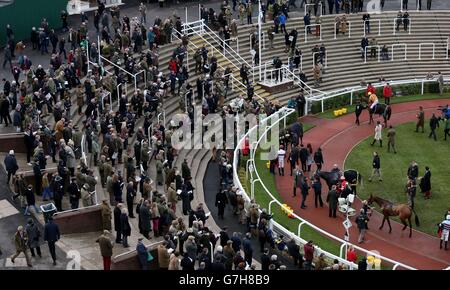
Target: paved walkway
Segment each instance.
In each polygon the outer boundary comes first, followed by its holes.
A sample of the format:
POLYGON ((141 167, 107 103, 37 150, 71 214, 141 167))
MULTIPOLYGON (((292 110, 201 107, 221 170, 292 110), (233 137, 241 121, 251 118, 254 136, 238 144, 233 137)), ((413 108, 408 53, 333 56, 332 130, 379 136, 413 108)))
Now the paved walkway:
MULTIPOLYGON (((382 231, 377 228, 381 225, 382 215, 375 211, 369 223, 370 229, 366 235, 366 242, 360 245, 365 249, 379 251, 381 255, 419 269, 442 269, 450 266, 450 251, 439 250, 439 238, 417 231, 413 231, 412 239, 408 238, 409 231, 402 232, 403 225, 397 222, 391 222, 392 228, 392 234, 388 233, 387 224, 382 231)), ((354 114, 347 115, 336 119, 322 119, 315 117, 305 117, 303 121, 317 126, 305 133, 304 143, 311 143, 314 148, 322 147, 325 161, 323 170, 329 171, 334 164, 338 164, 339 168, 344 168, 344 162, 352 148, 362 140, 373 135, 374 125, 368 125, 368 113, 364 112, 361 119, 361 126, 354 126, 354 114)), ((324 208, 315 209, 311 195, 306 203, 309 207, 305 210, 300 209, 300 197, 292 198, 292 189, 293 179, 290 175, 282 177, 277 175, 276 179, 277 189, 283 200, 293 208, 298 215, 319 227, 338 237, 343 238, 344 230, 342 223, 345 218, 341 215, 336 219, 328 219, 328 208, 325 202, 324 208)), ((437 111, 437 106, 449 103, 449 99, 429 100, 392 105, 393 113, 389 124, 396 125, 415 120, 419 105, 424 107, 426 117, 437 111)), ((355 222, 350 229, 350 242, 357 243, 358 232, 355 222)), ((358 199, 354 204, 354 208, 359 211, 362 202, 358 199)), ((326 199, 327 190, 323 190, 322 199, 326 199)), ((402 154, 400 149, 398 154, 402 154)))

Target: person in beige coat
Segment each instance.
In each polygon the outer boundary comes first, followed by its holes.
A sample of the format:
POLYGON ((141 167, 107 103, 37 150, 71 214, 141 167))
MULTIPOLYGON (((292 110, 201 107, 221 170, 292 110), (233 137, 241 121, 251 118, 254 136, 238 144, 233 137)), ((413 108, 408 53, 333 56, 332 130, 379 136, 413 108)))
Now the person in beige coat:
POLYGON ((168 198, 168 202, 171 203, 172 206, 171 207, 175 214, 176 210, 176 206, 178 201, 178 196, 176 192, 176 189, 175 182, 172 182, 169 187, 167 192, 168 198))
POLYGON ((167 248, 167 243, 165 240, 163 243, 159 245, 157 249, 158 255, 158 261, 159 269, 162 270, 167 270, 169 266, 170 259, 170 255, 167 248))
POLYGON ((179 252, 175 252, 170 255, 168 270, 181 270, 180 265, 179 252))

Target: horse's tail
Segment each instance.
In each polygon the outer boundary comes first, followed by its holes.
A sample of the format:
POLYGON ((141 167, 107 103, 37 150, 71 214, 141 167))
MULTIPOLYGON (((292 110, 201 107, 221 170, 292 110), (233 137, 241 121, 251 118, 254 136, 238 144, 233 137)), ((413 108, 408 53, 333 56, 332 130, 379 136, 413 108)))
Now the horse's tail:
POLYGON ((386 116, 387 120, 390 120, 392 112, 392 110, 390 106, 388 104, 387 111, 387 115, 386 116))
POLYGON ((420 226, 420 223, 419 218, 417 214, 413 208, 412 211, 414 213, 415 217, 415 222, 416 226, 420 226))
POLYGON ((360 184, 362 189, 364 186, 363 181, 363 177, 358 171, 357 176, 358 181, 360 184))

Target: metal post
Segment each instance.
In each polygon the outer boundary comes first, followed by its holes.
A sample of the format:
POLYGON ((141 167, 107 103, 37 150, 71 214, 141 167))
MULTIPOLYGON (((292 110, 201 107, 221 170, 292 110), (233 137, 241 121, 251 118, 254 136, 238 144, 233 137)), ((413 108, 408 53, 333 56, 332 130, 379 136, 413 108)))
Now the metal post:
POLYGON ((277 201, 276 200, 272 200, 271 202, 270 200, 268 207, 269 207, 269 211, 268 213, 270 216, 272 212, 271 209, 273 203, 277 201))
POLYGON ((186 5, 185 10, 185 16, 186 22, 185 22, 187 25, 188 21, 188 8, 186 5))
POLYGON ((421 95, 425 94, 424 93, 424 82, 422 79, 421 86, 421 95))
POLYGON ((334 25, 334 39, 337 39, 337 35, 336 30, 337 26, 337 22, 335 22, 334 25))
POLYGON ((305 225, 305 221, 301 221, 303 222, 299 223, 298 230, 298 237, 302 236, 301 235, 301 228, 304 223, 305 225))
POLYGON ((325 100, 321 99, 321 108, 322 114, 324 111, 324 101, 325 100))
POLYGON ((89 73, 90 67, 90 60, 89 49, 89 45, 88 36, 86 39, 86 44, 87 44, 86 48, 87 56, 87 70, 89 73))
POLYGON ((349 25, 348 29, 349 27, 349 38, 351 38, 351 21, 348 21, 349 25))
POLYGON ((261 1, 262 0, 258 0, 258 26, 259 50, 259 79, 261 79, 261 73, 262 55, 262 46, 261 35, 262 25, 261 21, 262 16, 261 1))
POLYGON ((351 93, 351 94, 350 98, 351 96, 350 101, 350 105, 352 105, 353 101, 353 94, 354 90, 352 88, 351 93))
POLYGON ((201 20, 201 4, 198 4, 198 8, 199 20, 201 20))

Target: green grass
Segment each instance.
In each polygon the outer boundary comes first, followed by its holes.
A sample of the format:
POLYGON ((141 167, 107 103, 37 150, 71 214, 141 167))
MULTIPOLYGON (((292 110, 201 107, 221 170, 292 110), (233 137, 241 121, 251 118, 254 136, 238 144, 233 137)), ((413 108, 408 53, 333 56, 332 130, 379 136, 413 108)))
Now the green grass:
MULTIPOLYGON (((442 96, 438 94, 426 94, 422 95, 412 95, 397 97, 392 97, 391 100, 391 104, 416 101, 422 100, 437 99, 446 98, 450 97, 450 95, 448 94, 443 94, 442 96)), ((334 110, 337 110, 335 109, 331 109, 321 113, 317 114, 318 117, 330 119, 337 118, 339 117, 334 116, 334 110)), ((341 107, 343 108, 347 108, 347 114, 353 113, 355 110, 355 105, 341 107)), ((384 103, 384 99, 380 97, 380 102, 384 103)))
POLYGON ((443 141, 443 128, 437 130, 438 142, 428 138, 429 130, 426 125, 425 133, 415 133, 415 123, 411 122, 396 127, 396 144, 397 154, 387 153, 387 145, 386 130, 383 130, 383 149, 379 145, 369 146, 373 139, 369 137, 352 150, 345 163, 345 168, 352 168, 358 170, 364 178, 364 186, 359 188, 359 195, 363 198, 367 198, 370 193, 384 198, 396 203, 407 203, 407 198, 404 189, 408 167, 411 161, 415 160, 419 166, 419 176, 424 176, 425 166, 429 166, 431 171, 432 198, 428 200, 424 199, 418 186, 415 201, 415 209, 420 219, 421 226, 416 229, 434 236, 436 235, 436 224, 442 221, 443 216, 450 204, 450 196, 448 192, 448 182, 450 178, 450 149, 448 141, 443 141), (383 181, 368 182, 371 173, 373 151, 377 151, 380 155, 383 181))

